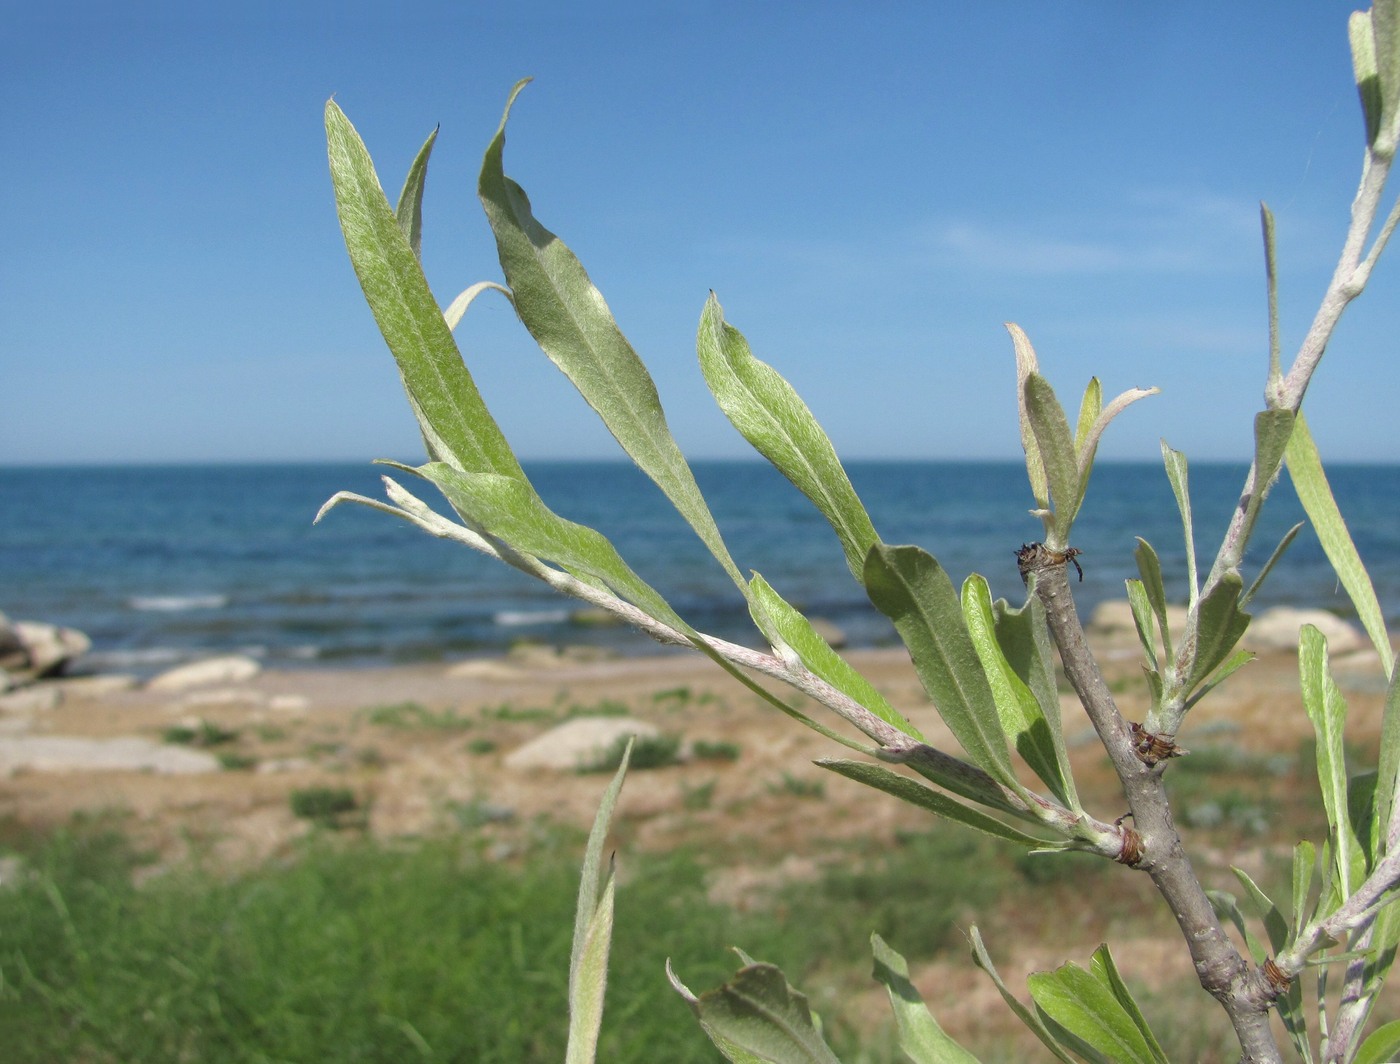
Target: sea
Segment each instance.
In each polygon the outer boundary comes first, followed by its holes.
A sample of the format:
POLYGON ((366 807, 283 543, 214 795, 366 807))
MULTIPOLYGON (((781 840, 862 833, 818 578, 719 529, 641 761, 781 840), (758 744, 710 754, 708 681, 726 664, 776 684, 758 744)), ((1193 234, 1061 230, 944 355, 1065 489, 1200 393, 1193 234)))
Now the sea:
MULTIPOLYGON (((629 655, 656 649, 628 627, 592 624, 578 603, 471 549, 431 537, 404 521, 364 507, 342 505, 313 525, 320 505, 341 489, 383 499, 382 467, 359 463, 0 468, 0 611, 13 620, 39 620, 80 629, 93 643, 78 671, 151 673, 191 659, 230 651, 256 656, 268 667, 346 667, 461 659, 498 653, 520 642, 601 645, 629 655)), ((1014 551, 1042 533, 1021 462, 875 462, 848 463, 850 477, 885 542, 920 544, 959 582, 974 571, 986 576, 994 595, 1018 604, 1025 598, 1014 551)), ((840 628, 850 646, 894 645, 898 638, 850 575, 829 525, 782 476, 761 462, 696 462, 696 477, 739 568, 756 571, 805 613, 840 628)), ((631 565, 697 629, 745 644, 762 645, 731 582, 646 476, 628 463, 536 461, 525 470, 554 511, 605 533, 631 565)), ((1135 536, 1147 539, 1161 556, 1171 598, 1186 600, 1185 547, 1177 506, 1159 463, 1099 463, 1071 541, 1082 550, 1083 580, 1072 585, 1082 612, 1125 593, 1124 580, 1135 575, 1135 536)), ((1339 465, 1328 475, 1391 622, 1400 610, 1400 466, 1339 465)), ((1310 530, 1305 528, 1255 599, 1259 608, 1286 601, 1352 615, 1350 604, 1310 530)), ((1243 482, 1244 466, 1193 464, 1190 474, 1197 552, 1204 572, 1219 543, 1243 482)), ((1285 475, 1271 496, 1244 568, 1248 583, 1287 529, 1305 518, 1285 475)), ((432 486, 409 477, 404 486, 450 514, 432 486)))

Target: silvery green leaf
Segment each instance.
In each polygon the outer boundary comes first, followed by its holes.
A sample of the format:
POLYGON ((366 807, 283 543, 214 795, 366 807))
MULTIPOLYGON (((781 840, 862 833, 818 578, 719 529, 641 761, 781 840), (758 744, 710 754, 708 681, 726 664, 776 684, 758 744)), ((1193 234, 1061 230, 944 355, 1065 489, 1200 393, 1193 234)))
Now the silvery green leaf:
MULTIPOLYGON (((743 968, 727 982, 697 996, 684 990, 683 994, 713 1042, 729 1055, 721 1042, 750 1055, 748 1059, 779 1064, 840 1064, 814 1025, 807 998, 789 984, 780 969, 770 964, 753 964, 743 968)), ((747 1058, 731 1056, 730 1060, 743 1060, 747 1058)), ((678 992, 683 989, 673 977, 678 992)))
POLYGON ((1034 850, 1053 849, 1056 843, 1028 834, 980 811, 964 805, 907 777, 873 763, 821 758, 813 762, 821 767, 934 813, 994 837, 1034 850))
MULTIPOLYGON (((1102 386, 1097 377, 1092 377, 1083 396, 1075 429, 1074 442, 1075 451, 1082 462, 1086 454, 1085 447, 1094 424, 1102 411, 1102 386)), ((1087 454, 1091 462, 1093 457, 1091 449, 1087 454)))
POLYGON ((1031 995, 1041 1012, 1106 1058, 1121 1064, 1167 1064, 1166 1059, 1150 1034, 1137 1024, 1141 1014, 1128 1010, 1119 999, 1113 985, 1105 979, 1070 962, 1053 971, 1033 973, 1028 980, 1031 995))
POLYGON ((1350 896, 1359 883, 1358 874, 1365 861, 1349 815, 1347 770, 1345 764, 1344 735, 1347 707, 1345 700, 1330 673, 1325 637, 1311 624, 1301 628, 1298 653, 1301 690, 1304 706, 1315 732, 1318 779, 1329 824, 1339 888, 1343 898, 1350 896))
POLYGON ((1022 758, 1060 801, 1070 808, 1078 807, 1067 756, 1060 731, 1058 695, 1047 712, 1030 688, 1017 673, 1002 650, 989 588, 984 578, 974 573, 964 582, 961 599, 964 617, 972 644, 980 661, 998 711, 1002 730, 1022 758))
POLYGON ((356 274, 382 333, 397 362, 408 396, 427 440, 436 441, 441 451, 430 456, 465 469, 524 477, 517 460, 481 398, 423 274, 416 255, 387 202, 369 156, 355 130, 333 101, 326 106, 326 124, 331 173, 341 226, 356 274))
POLYGON ((1293 526, 1286 532, 1241 599, 1240 603, 1242 608, 1252 599, 1262 585, 1266 578, 1293 542, 1299 532, 1304 526, 1305 522, 1299 522, 1293 526))
POLYGON ((1087 491, 1097 446, 1108 426, 1125 408, 1139 400, 1158 393, 1159 389, 1155 387, 1147 389, 1135 388, 1121 393, 1105 408, 1098 411, 1093 421, 1085 431, 1082 421, 1084 413, 1081 409, 1081 425, 1077 431, 1075 444, 1078 475, 1078 493, 1074 508, 1076 514, 1087 491))
POLYGON ((712 292, 701 316, 696 345, 703 374, 722 411, 740 433, 814 504, 833 528, 841 544, 850 570, 860 580, 866 555, 878 536, 829 440, 802 399, 782 376, 752 355, 743 335, 725 321, 720 305, 712 292))
POLYGON ((1141 579, 1127 579, 1125 583, 1128 599, 1136 630, 1145 655, 1145 667, 1155 672, 1159 666, 1154 629, 1155 620, 1151 602, 1141 579))
POLYGON ((1008 988, 996 970, 986 949, 977 927, 973 926, 969 933, 974 962, 990 977, 1005 1002, 1056 1058, 1065 1064, 1075 1064, 1075 1060, 1050 1030, 1040 1015, 1025 1006, 1008 988))
POLYGON ((1040 509, 1047 510, 1050 504, 1049 488, 1043 459, 1032 426, 1027 407, 1026 392, 1026 382, 1029 376, 1038 372, 1038 360, 1028 337, 1020 327, 1012 323, 1005 323, 1012 338, 1017 368, 1017 392, 1021 440, 1026 459, 1028 476, 1033 495, 1040 509))
POLYGON ((1185 706, 1188 710, 1222 683, 1237 670, 1255 659, 1256 655, 1252 651, 1240 650, 1229 656, 1209 678, 1206 682, 1199 687, 1186 701, 1185 706))
POLYGON ((1198 604, 1195 629, 1196 641, 1189 659, 1181 663, 1180 656, 1188 649, 1184 643, 1180 651, 1177 674, 1185 691, 1193 691, 1229 656, 1248 627, 1250 616, 1238 607, 1243 582, 1236 573, 1227 573, 1198 604))
POLYGON ((1355 546, 1325 475, 1317 449, 1304 416, 1299 412, 1286 448, 1287 466, 1298 497, 1333 568, 1348 594, 1361 622, 1381 658, 1387 676, 1394 674, 1394 657, 1384 619, 1372 582, 1355 546))
POLYGON ((429 160, 438 132, 436 127, 426 140, 414 160, 406 177, 395 211, 395 216, 416 257, 421 258, 422 210, 424 188, 429 160))
MULTIPOLYGON (((1173 656, 1173 645, 1167 618, 1167 597, 1159 559, 1153 547, 1144 539, 1138 536, 1134 556, 1146 595, 1157 621, 1163 647, 1163 660, 1170 661, 1173 656)), ((1156 660, 1154 650, 1148 649, 1149 660, 1156 660)))
POLYGON ((870 939, 875 963, 873 977, 887 989, 899 1034, 899 1046, 913 1064, 978 1064, 978 1059, 945 1033, 933 1017, 910 979, 907 961, 875 933, 870 939))
POLYGON ((1165 1062, 1166 1058, 1157 1040, 1151 1031, 1136 1001, 1126 986, 1106 944, 1102 944, 1091 957, 1091 971, 1094 976, 1110 988, 1116 999, 1130 1017, 1148 1044, 1154 1055, 1165 1062))
POLYGON ((813 673, 850 697, 883 720, 916 739, 922 740, 922 735, 903 715, 899 713, 871 683, 831 648, 806 618, 777 594, 760 575, 755 573, 750 583, 751 597, 759 606, 780 642, 795 651, 805 666, 813 673))
POLYGON ((602 1018, 614 912, 615 876, 611 863, 600 884, 602 852, 610 820, 624 781, 634 741, 629 738, 619 766, 600 803, 586 847, 578 895, 570 968, 569 991, 570 1024, 565 1064, 593 1064, 602 1018))
POLYGON ((1400 1020, 1394 1020, 1376 1029, 1367 1037, 1351 1060, 1351 1064, 1386 1064, 1400 1057, 1400 1020))
POLYGON ((1377 775, 1375 826, 1372 847, 1373 852, 1381 853, 1386 826, 1391 822, 1397 787, 1397 776, 1400 772, 1400 673, 1393 675, 1387 690, 1383 713, 1377 775))
POLYGON ((668 427, 653 379, 615 321, 603 297, 573 252, 535 218, 526 192, 503 172, 506 124, 512 107, 526 80, 513 87, 499 127, 484 156, 477 189, 496 240, 499 258, 519 317, 545 354, 562 370, 628 454, 661 489, 742 591, 747 585, 728 552, 689 467, 668 427))
POLYGON ((995 701, 964 621, 959 598, 946 572, 931 555, 916 546, 893 546, 876 543, 866 560, 863 582, 874 605, 893 621, 910 654, 921 682, 940 715, 974 763, 1006 786, 1022 790, 1012 768, 995 701))
POLYGON ((1161 449, 1165 467, 1182 520, 1188 573, 1189 607, 1195 607, 1200 592, 1194 538, 1194 529, 1188 482, 1188 464, 1185 454, 1171 449, 1163 439, 1161 449))
POLYGON ((1052 529, 1046 540, 1051 546, 1061 550, 1065 545, 1082 497, 1079 470, 1072 436, 1065 414, 1048 381, 1037 373, 1032 373, 1026 379, 1024 387, 1026 411, 1044 467, 1054 511, 1052 529))

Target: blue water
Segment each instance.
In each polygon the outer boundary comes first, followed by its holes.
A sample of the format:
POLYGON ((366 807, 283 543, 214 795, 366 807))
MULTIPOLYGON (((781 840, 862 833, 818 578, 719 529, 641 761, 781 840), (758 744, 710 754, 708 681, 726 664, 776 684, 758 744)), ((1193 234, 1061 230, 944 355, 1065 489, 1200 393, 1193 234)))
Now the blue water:
MULTIPOLYGON (((0 469, 0 609, 13 619, 40 619, 82 629, 95 643, 85 668, 148 671, 211 652, 251 652, 271 665, 358 664, 458 658, 503 648, 524 638, 552 643, 607 643, 629 652, 645 652, 651 644, 631 630, 587 627, 570 619, 576 603, 466 548, 429 537, 406 523, 360 507, 342 506, 316 527, 310 521, 325 498, 344 488, 382 499, 378 468, 368 465, 306 465, 0 469)), ((853 463, 848 470, 883 539, 929 548, 958 581, 974 570, 986 575, 995 594, 1019 602, 1023 595, 1013 553, 1022 542, 1041 538, 1021 463, 853 463)), ((855 646, 894 643, 892 628, 871 608, 850 576, 829 527, 786 481, 762 463, 698 463, 697 477, 740 568, 760 571, 790 602, 843 628, 855 646)), ((758 642, 734 587, 650 482, 629 464, 535 463, 526 467, 541 495, 558 513, 604 531, 638 572, 701 630, 754 645, 758 642)), ((1123 579, 1134 575, 1134 535, 1147 537, 1162 557, 1172 595, 1184 599, 1184 550, 1176 508, 1160 465, 1100 464, 1074 534, 1086 573, 1074 592, 1085 609, 1106 598, 1123 597, 1123 579)), ((1400 467, 1342 466, 1328 472, 1387 610, 1400 611, 1400 467)), ((1315 539, 1306 529, 1256 601, 1262 606, 1283 600, 1351 612, 1315 539)), ((1243 478, 1243 467, 1196 465, 1190 471, 1202 568, 1217 547, 1243 478)), ((1246 581, 1301 511, 1285 478, 1273 495, 1246 566, 1246 581)), ((417 481, 408 487, 438 506, 435 489, 417 481)))

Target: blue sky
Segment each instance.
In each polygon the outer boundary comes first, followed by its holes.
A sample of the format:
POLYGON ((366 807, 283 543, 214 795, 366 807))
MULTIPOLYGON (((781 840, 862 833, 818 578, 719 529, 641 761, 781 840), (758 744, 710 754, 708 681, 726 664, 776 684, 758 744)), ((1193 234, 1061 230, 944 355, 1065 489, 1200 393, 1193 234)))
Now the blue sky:
MULTIPOLYGON (((513 82, 534 76, 512 115, 505 161, 543 221, 577 251, 655 376, 677 439, 697 458, 747 453, 706 392, 694 358, 694 328, 710 288, 756 351, 797 386, 845 456, 945 459, 1018 457, 1011 345, 1001 322, 1022 324, 1067 407, 1095 373, 1108 393, 1156 384, 1165 392, 1124 415, 1099 453, 1108 458, 1153 458, 1161 436, 1196 459, 1244 458, 1261 396, 1267 344, 1257 203, 1267 201, 1279 217, 1286 354, 1302 335, 1335 260, 1361 161, 1361 128, 1344 32, 1350 2, 1132 4, 667 2, 452 4, 151 4, 10 6, 1 43, 0 463, 419 458, 417 438, 396 374, 358 290, 337 227, 325 159, 322 107, 332 94, 363 135, 392 196, 425 134, 442 124, 426 194, 424 263, 440 302, 500 271, 475 192, 475 173, 513 82)), ((1392 250, 1335 340, 1308 401, 1324 458, 1393 461, 1400 455, 1395 403, 1400 248, 1392 250)), ((497 298, 484 298, 457 331, 470 368, 522 457, 615 455, 614 444, 497 298)))

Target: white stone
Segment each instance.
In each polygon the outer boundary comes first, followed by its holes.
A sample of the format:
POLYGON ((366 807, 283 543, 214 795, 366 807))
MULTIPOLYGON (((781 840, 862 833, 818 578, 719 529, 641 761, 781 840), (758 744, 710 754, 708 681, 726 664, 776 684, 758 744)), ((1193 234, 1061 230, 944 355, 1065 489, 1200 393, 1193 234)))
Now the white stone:
POLYGON ((219 684, 235 684, 250 680, 262 670, 257 660, 241 655, 228 655, 201 660, 171 669, 153 678, 147 685, 150 690, 177 691, 219 684))
POLYGON ((204 752, 157 743, 138 737, 103 739, 55 736, 22 736, 0 739, 0 775, 10 775, 19 770, 60 772, 100 770, 105 771, 141 771, 177 775, 216 772, 222 767, 216 757, 204 752))
POLYGON ((1257 651, 1280 650, 1296 650, 1299 643, 1299 630, 1306 623, 1315 626, 1327 640, 1329 655, 1340 655, 1368 646, 1370 642, 1359 628, 1325 610, 1301 609, 1285 606, 1277 606, 1264 611, 1255 617, 1244 637, 1243 644, 1246 648, 1257 651))
MULTIPOLYGON (((1103 601, 1093 610, 1087 627, 1091 633, 1103 636, 1119 636, 1136 638, 1136 627, 1130 603, 1125 599, 1103 601)), ((1168 604, 1166 611, 1169 628, 1174 637, 1184 629, 1188 612, 1185 606, 1168 604)))
POLYGON ((0 712, 19 714, 28 714, 48 711, 57 707, 62 701, 62 692, 55 684, 42 683, 15 690, 0 696, 0 712))
POLYGON ((656 737, 658 729, 649 723, 624 717, 578 717, 563 723, 514 750, 504 758, 504 765, 516 769, 544 768, 573 771, 600 757, 622 736, 656 737))

